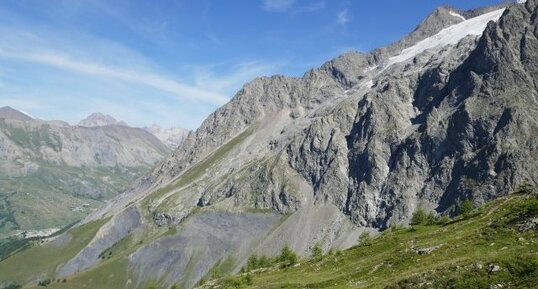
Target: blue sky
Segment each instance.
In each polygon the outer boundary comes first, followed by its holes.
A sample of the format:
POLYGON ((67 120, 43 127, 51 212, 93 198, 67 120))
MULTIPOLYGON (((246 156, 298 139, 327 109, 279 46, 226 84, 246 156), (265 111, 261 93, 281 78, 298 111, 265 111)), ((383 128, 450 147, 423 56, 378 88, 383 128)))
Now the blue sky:
POLYGON ((110 114, 135 126, 143 126, 156 123, 164 127, 178 126, 193 129, 210 113, 230 99, 243 84, 258 76, 277 74, 300 76, 308 69, 320 66, 323 62, 349 50, 368 51, 395 41, 410 31, 437 6, 448 5, 465 9, 500 3, 500 0, 387 0, 383 1, 319 0, 165 0, 161 1, 127 0, 94 0, 84 1, 66 0, 44 1, 22 0, 1 0, 0 5, 0 106, 8 105, 42 119, 59 119, 75 123, 89 114, 97 111, 110 114))

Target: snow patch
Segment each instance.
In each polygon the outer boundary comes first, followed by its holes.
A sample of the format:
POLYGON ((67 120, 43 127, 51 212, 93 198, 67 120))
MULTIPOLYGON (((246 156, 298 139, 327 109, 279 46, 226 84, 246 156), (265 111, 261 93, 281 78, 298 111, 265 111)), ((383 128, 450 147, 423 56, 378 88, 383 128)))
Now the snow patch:
POLYGON ((403 50, 397 55, 390 58, 385 68, 397 63, 410 59, 428 49, 440 46, 443 46, 451 44, 453 45, 458 43, 462 39, 469 35, 481 35, 490 21, 497 21, 503 13, 505 9, 503 8, 469 19, 448 27, 442 30, 438 33, 419 42, 414 45, 403 50))
POLYGON ((459 14, 455 12, 451 11, 449 11, 449 14, 453 16, 457 17, 463 20, 464 21, 466 21, 466 18, 459 14))

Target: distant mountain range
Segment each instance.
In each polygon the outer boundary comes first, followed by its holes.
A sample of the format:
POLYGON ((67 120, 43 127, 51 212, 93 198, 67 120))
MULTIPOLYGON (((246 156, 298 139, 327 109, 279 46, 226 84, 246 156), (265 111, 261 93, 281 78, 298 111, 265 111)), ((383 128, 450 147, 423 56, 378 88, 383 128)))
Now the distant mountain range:
POLYGON ((97 127, 113 125, 122 126, 129 126, 123 121, 119 121, 117 120, 113 117, 112 116, 97 112, 90 115, 78 123, 79 126, 90 127, 97 127))
POLYGON ((60 121, 47 121, 35 119, 26 114, 9 107, 1 107, 0 112, 0 237, 11 234, 16 231, 49 229, 62 226, 81 218, 127 188, 128 184, 145 173, 154 165, 170 153, 170 149, 152 134, 143 129, 129 127, 123 122, 102 114, 93 114, 76 127, 60 121))
MULTIPOLYGON (((157 125, 158 124, 154 124, 148 127, 143 127, 143 129, 151 133, 171 149, 176 149, 184 138, 189 134, 189 130, 181 128, 174 128, 164 129, 157 125)), ((86 118, 82 120, 78 123, 79 126, 90 127, 98 127, 114 125, 117 126, 128 126, 128 124, 121 120, 117 120, 113 117, 109 115, 97 112, 90 115, 86 118)))
POLYGON ((154 135, 172 150, 175 150, 180 144, 187 136, 189 132, 189 130, 181 128, 174 128, 164 129, 154 123, 152 126, 142 128, 154 135))

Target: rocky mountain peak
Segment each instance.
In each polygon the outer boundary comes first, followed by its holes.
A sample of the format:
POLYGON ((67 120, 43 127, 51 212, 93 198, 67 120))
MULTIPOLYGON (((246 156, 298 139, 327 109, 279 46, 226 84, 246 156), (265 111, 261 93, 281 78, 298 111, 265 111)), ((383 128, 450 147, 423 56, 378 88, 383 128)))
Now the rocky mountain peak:
POLYGON ((79 126, 90 127, 97 127, 113 125, 120 126, 128 126, 127 123, 123 122, 124 121, 117 120, 113 117, 109 115, 98 112, 94 113, 93 113, 78 123, 79 126))
POLYGON ((0 108, 0 119, 12 119, 24 121, 29 121, 33 120, 33 118, 25 113, 24 113, 13 108, 8 106, 5 106, 0 108))

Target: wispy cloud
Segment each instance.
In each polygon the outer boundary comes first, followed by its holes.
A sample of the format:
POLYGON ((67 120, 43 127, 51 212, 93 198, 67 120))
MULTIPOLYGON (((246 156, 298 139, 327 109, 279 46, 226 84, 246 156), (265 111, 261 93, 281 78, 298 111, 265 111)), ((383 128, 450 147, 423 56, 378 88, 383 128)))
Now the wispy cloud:
POLYGON ((336 20, 338 24, 343 25, 344 25, 351 21, 351 16, 348 8, 344 8, 344 9, 338 12, 337 15, 336 20))
MULTIPOLYGON (((195 85, 199 87, 205 87, 209 86, 218 91, 224 91, 232 93, 235 92, 233 90, 247 82, 252 80, 257 77, 274 73, 279 68, 286 64, 283 62, 276 62, 268 63, 256 61, 248 61, 233 65, 226 71, 225 76, 219 76, 214 73, 215 67, 200 67, 196 68, 195 79, 195 85)), ((230 64, 222 64, 219 66, 227 66, 230 64)))
POLYGON ((110 67, 103 65, 78 61, 63 55, 49 52, 39 53, 31 53, 15 55, 4 54, 0 52, 1 56, 49 65, 59 68, 72 71, 101 77, 110 78, 147 85, 176 95, 181 98, 192 99, 219 105, 226 103, 228 99, 225 95, 209 90, 175 81, 158 74, 146 73, 121 69, 123 68, 110 67))
POLYGON ((274 12, 283 12, 291 8, 295 2, 295 0, 264 0, 263 2, 263 6, 262 6, 264 10, 274 12))
MULTIPOLYGON (((48 31, 35 30, 31 32, 11 27, 0 26, 0 60, 9 64, 11 79, 18 79, 12 74, 16 63, 44 71, 57 82, 64 84, 56 88, 48 87, 39 88, 41 84, 30 82, 33 86, 21 90, 21 84, 11 83, 0 94, 0 105, 9 105, 44 118, 59 118, 75 123, 90 112, 99 111, 111 114, 132 124, 142 126, 154 122, 167 126, 178 125, 189 128, 195 128, 214 108, 226 103, 243 84, 258 76, 273 74, 284 64, 280 62, 250 61, 227 62, 214 65, 187 65, 179 72, 173 72, 161 67, 151 60, 125 46, 106 40, 73 34, 69 42, 53 36, 45 37, 48 31), (65 110, 61 116, 55 115, 61 107, 65 110)), ((0 75, 8 72, 1 71, 0 75)))
POLYGON ((159 67, 150 60, 130 49, 116 43, 105 40, 76 35, 72 36, 76 45, 53 37, 47 38, 43 37, 48 31, 40 31, 36 33, 32 33, 12 27, 0 27, 0 58, 39 64, 108 80, 112 80, 144 85, 175 95, 179 99, 194 101, 216 105, 221 105, 227 102, 230 96, 210 86, 198 86, 191 82, 181 81, 180 76, 159 72, 159 67), (92 42, 92 50, 80 46, 92 42))

